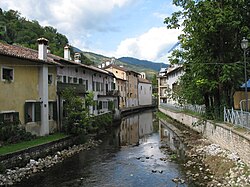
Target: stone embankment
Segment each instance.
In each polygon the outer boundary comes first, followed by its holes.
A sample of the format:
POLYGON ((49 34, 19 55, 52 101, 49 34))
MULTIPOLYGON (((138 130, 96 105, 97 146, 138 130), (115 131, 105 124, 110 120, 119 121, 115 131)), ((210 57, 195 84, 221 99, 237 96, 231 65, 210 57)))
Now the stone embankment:
POLYGON ((56 164, 71 156, 84 150, 88 150, 97 146, 101 143, 101 139, 97 141, 90 139, 87 143, 79 145, 75 145, 66 149, 57 152, 53 155, 47 156, 44 158, 40 158, 36 160, 30 159, 26 166, 21 168, 17 167, 13 169, 7 169, 5 173, 4 174, 0 174, 0 185, 3 186, 13 185, 13 184, 21 181, 22 179, 27 178, 39 172, 42 172, 56 164))
MULTIPOLYGON (((185 180, 188 183, 192 183, 201 186, 216 187, 214 186, 229 187, 250 187, 250 175, 249 162, 250 154, 246 154, 249 152, 249 147, 245 150, 245 146, 248 142, 248 139, 242 140, 243 136, 220 125, 218 126, 215 125, 210 133, 206 130, 211 130, 209 124, 206 126, 198 126, 196 127, 192 126, 192 122, 196 122, 197 119, 185 116, 187 114, 175 114, 171 112, 167 112, 168 116, 185 125, 176 125, 181 129, 178 136, 185 145, 185 152, 186 158, 183 167, 187 174, 185 179, 181 179, 177 178, 172 180, 178 182, 185 180), (235 142, 238 146, 241 142, 242 147, 233 145, 235 142), (189 119, 187 124, 185 124, 185 119, 189 119), (237 135, 238 139, 234 139, 237 135), (216 136, 218 138, 214 141, 216 136), (245 157, 248 155, 249 158, 245 157)), ((165 115, 165 110, 161 110, 165 115)))

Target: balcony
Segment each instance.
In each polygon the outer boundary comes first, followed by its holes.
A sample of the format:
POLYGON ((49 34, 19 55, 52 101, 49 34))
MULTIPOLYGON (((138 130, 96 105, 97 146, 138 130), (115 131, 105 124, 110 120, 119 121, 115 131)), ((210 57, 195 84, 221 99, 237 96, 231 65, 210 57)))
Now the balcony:
POLYGON ((117 96, 115 97, 120 96, 120 94, 119 90, 109 90, 111 91, 107 91, 106 94, 108 96, 117 96))
POLYGON ((65 89, 72 89, 78 94, 82 94, 86 92, 86 89, 85 85, 81 84, 66 83, 58 82, 57 83, 57 89, 58 93, 62 93, 65 89))

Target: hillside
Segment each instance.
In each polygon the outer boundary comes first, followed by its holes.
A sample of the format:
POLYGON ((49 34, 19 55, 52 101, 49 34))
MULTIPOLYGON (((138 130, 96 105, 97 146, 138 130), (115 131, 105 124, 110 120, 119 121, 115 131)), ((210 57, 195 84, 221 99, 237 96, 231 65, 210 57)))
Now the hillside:
POLYGON ((123 58, 119 58, 118 60, 132 65, 146 67, 144 68, 149 68, 154 70, 158 72, 159 72, 161 68, 166 68, 167 66, 167 64, 154 62, 145 60, 140 60, 135 58, 129 57, 121 57, 123 58))
MULTIPOLYGON (((130 70, 132 70, 138 72, 145 72, 147 74, 147 78, 150 79, 152 79, 153 75, 157 73, 158 71, 152 64, 151 67, 146 66, 148 65, 132 63, 122 61, 118 59, 116 59, 114 63, 117 65, 121 65, 125 67, 130 70), (150 68, 153 67, 155 68, 150 68)), ((97 54, 90 52, 82 52, 87 58, 94 62, 95 66, 97 66, 107 61, 111 61, 111 58, 109 57, 104 56, 99 54, 97 54)), ((148 61, 148 64, 152 63, 153 65, 153 62, 148 61)), ((133 58, 134 59, 138 61, 140 61, 140 60, 133 58)))

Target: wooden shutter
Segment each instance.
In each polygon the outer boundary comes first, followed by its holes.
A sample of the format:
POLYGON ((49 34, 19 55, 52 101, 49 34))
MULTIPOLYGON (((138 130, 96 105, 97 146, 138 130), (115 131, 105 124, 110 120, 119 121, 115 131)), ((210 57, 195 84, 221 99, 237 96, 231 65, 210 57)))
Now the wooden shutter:
POLYGON ((55 102, 57 101, 53 102, 53 120, 56 121, 57 121, 57 102, 55 102))
POLYGON ((36 122, 41 121, 41 104, 42 103, 38 102, 33 103, 35 104, 35 120, 34 121, 36 122))
POLYGON ((13 121, 15 122, 19 122, 19 112, 14 112, 13 115, 13 121))
POLYGON ((99 106, 98 104, 99 107, 98 108, 99 110, 102 109, 102 101, 99 101, 99 106))
POLYGON ((25 125, 27 122, 28 124, 28 108, 30 103, 25 102, 24 109, 25 125))
POLYGON ((0 124, 4 122, 4 114, 2 113, 0 113, 0 124))

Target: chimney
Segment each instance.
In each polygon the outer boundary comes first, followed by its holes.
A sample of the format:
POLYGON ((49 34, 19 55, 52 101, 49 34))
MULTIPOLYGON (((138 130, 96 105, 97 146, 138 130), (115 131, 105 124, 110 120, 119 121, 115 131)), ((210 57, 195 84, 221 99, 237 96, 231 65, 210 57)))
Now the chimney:
POLYGON ((64 48, 64 59, 66 60, 70 60, 70 46, 67 44, 64 48))
POLYGON ((81 54, 79 53, 75 53, 74 56, 74 61, 80 63, 81 61, 81 54))
POLYGON ((38 41, 38 59, 42 60, 47 61, 47 50, 48 40, 44 38, 40 38, 36 41, 38 41))

